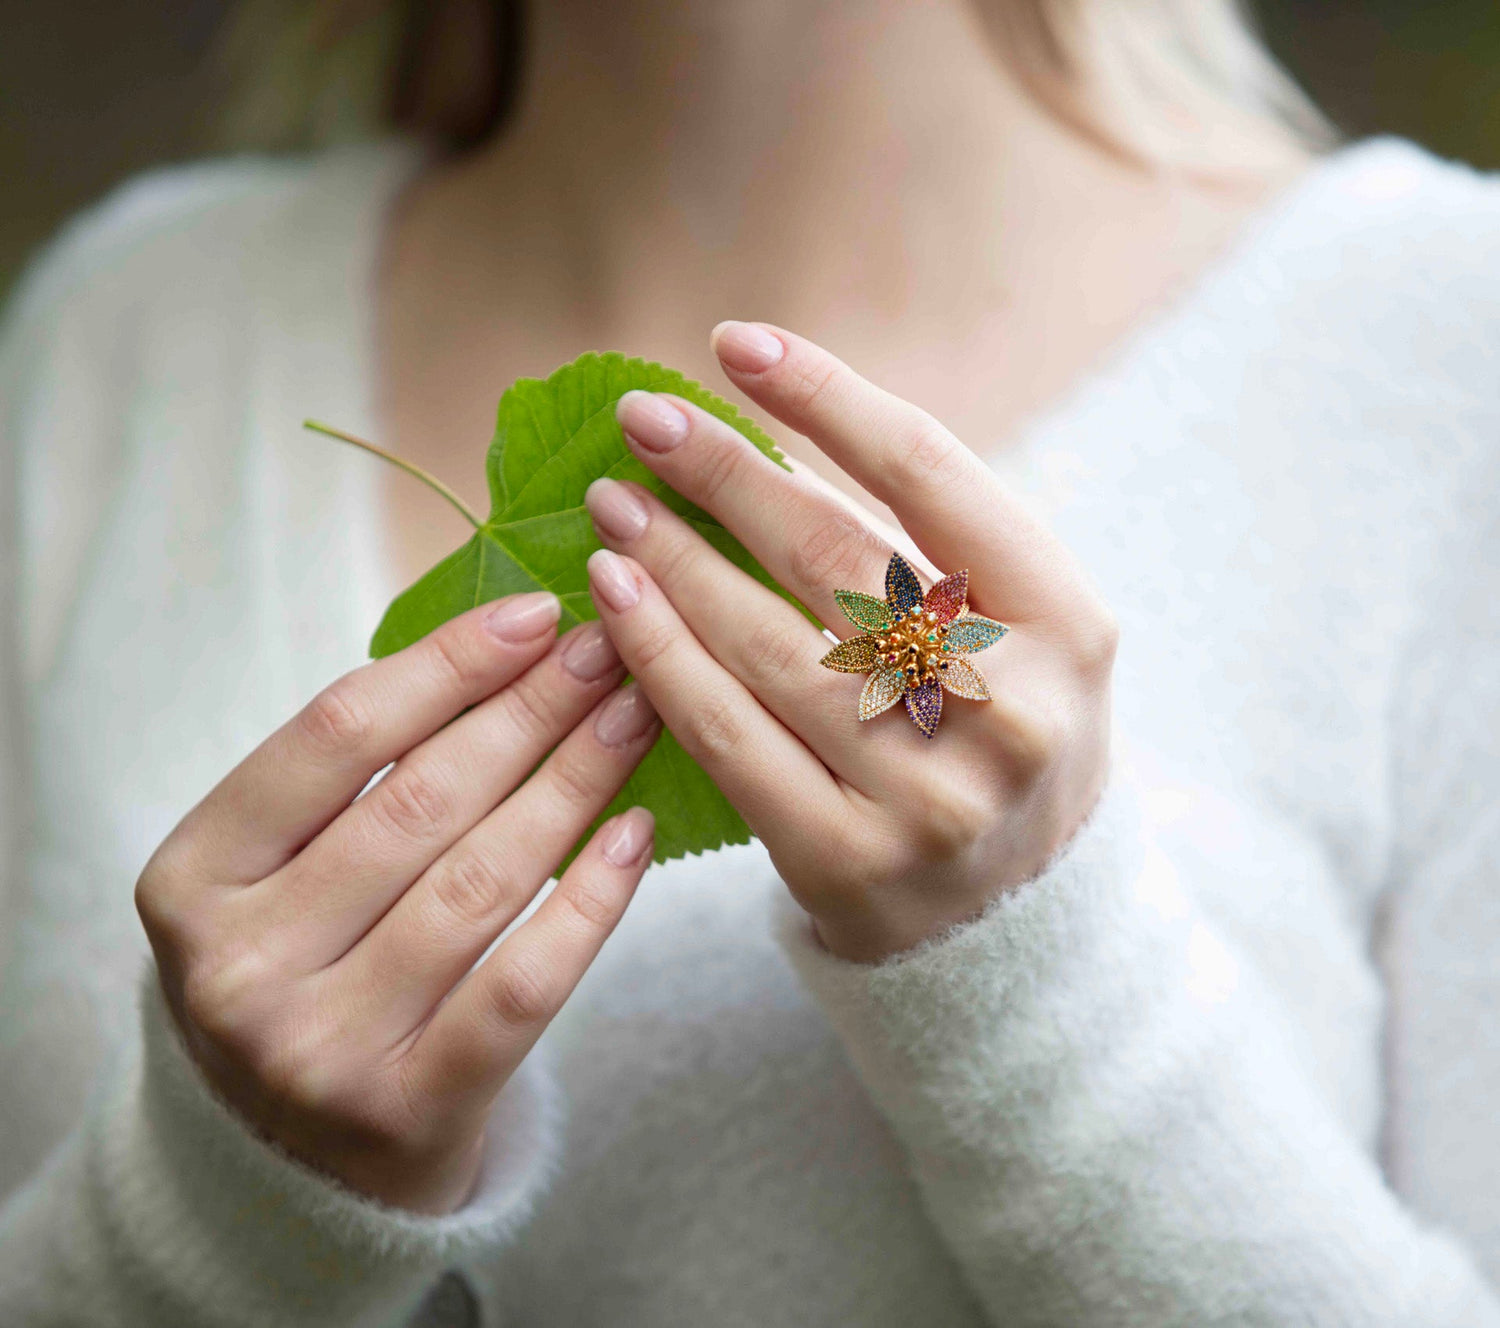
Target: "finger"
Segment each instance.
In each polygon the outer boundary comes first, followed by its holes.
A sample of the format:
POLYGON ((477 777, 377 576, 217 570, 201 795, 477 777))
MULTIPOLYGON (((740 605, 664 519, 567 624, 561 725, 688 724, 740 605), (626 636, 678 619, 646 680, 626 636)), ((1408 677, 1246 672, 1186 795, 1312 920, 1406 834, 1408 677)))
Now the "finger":
POLYGON ((394 1038, 407 1036, 453 988, 499 934, 521 913, 569 850, 614 797, 660 734, 660 722, 639 687, 633 684, 617 691, 596 707, 591 719, 575 728, 525 784, 436 860, 354 948, 328 971, 328 978, 341 990, 353 993, 380 992, 394 1038))
POLYGON ((624 673, 617 654, 600 624, 588 623, 559 639, 552 650, 508 687, 478 705, 405 755, 293 860, 235 903, 305 971, 327 964, 346 952, 437 858, 510 794, 553 747, 617 686, 624 673))
POLYGON ((623 395, 616 413, 634 453, 678 493, 717 518, 774 577, 840 637, 861 631, 850 623, 835 601, 836 590, 853 589, 880 594, 892 546, 853 502, 806 472, 789 472, 773 462, 731 426, 679 397, 635 391, 623 395))
POLYGON ((623 660, 681 746, 699 763, 758 835, 771 826, 784 843, 794 838, 800 827, 826 823, 843 811, 844 793, 826 767, 695 639, 672 604, 638 563, 601 548, 588 561, 591 597, 623 660))
POLYGON ((862 773, 870 764, 871 748, 849 721, 849 680, 819 665, 829 649, 829 640, 788 602, 728 561, 688 524, 642 487, 600 478, 587 490, 586 505, 605 546, 630 555, 652 576, 697 640, 836 773, 863 787, 862 773))
POLYGON ((927 555, 946 572, 971 568, 977 608, 986 613, 1019 620, 1073 617, 1080 596, 1092 594, 1080 569, 1057 538, 1016 499, 987 466, 935 419, 916 406, 874 386, 828 352, 794 334, 763 324, 728 322, 715 328, 712 343, 729 378, 745 393, 794 430, 805 435, 839 467, 889 507, 927 555))
POLYGON ((192 852, 195 868, 205 879, 241 883, 257 881, 286 862, 344 809, 378 771, 449 722, 453 717, 509 683, 545 653, 554 636, 561 604, 550 592, 515 595, 456 617, 405 649, 345 674, 252 752, 189 813, 170 840, 192 852))
POLYGON ((620 919, 652 857, 653 821, 650 812, 638 807, 610 820, 594 835, 532 917, 506 938, 437 1011, 406 1052, 406 1077, 426 1099, 483 1110, 572 993, 620 919))

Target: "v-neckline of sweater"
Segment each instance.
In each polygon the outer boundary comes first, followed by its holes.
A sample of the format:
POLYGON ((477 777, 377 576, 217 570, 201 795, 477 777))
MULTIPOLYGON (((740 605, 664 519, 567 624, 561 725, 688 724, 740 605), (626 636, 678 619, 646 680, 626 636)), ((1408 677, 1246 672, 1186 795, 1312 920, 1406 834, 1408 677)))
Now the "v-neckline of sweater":
MULTIPOLYGON (((1084 411, 1117 380, 1150 361, 1155 352, 1240 281, 1247 270, 1263 262, 1300 229, 1303 218, 1331 194, 1348 189, 1373 167, 1416 159, 1422 150, 1399 136, 1382 135, 1345 144, 1317 160, 1247 217, 1212 261, 1108 349, 1052 401, 1033 414, 1002 447, 976 449, 996 468, 1019 477, 1036 459, 1036 451, 1065 436, 1067 419, 1084 411)), ((358 426, 378 434, 377 386, 379 377, 380 266, 392 216, 405 190, 430 160, 428 149, 410 138, 399 138, 375 146, 364 205, 348 206, 349 199, 338 200, 351 226, 345 319, 353 373, 352 398, 360 403, 358 426)), ((371 580, 394 595, 405 587, 380 525, 381 495, 378 463, 360 466, 359 519, 368 532, 371 580)))

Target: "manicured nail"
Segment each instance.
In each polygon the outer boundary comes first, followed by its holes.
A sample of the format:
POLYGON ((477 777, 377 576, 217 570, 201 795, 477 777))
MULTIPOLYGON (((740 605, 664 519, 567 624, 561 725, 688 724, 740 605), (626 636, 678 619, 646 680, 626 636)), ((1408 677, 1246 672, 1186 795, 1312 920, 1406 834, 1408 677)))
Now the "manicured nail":
POLYGON ((680 409, 664 397, 642 390, 632 390, 622 395, 617 402, 616 416, 624 431, 648 450, 659 453, 673 450, 686 439, 690 430, 690 420, 680 409))
POLYGON ((609 478, 599 478, 590 484, 585 495, 585 504, 597 528, 604 534, 621 541, 633 539, 645 529, 649 519, 648 510, 640 499, 629 487, 609 478))
POLYGON ((592 587, 612 611, 622 612, 634 606, 640 599, 640 588, 629 567, 622 558, 605 548, 594 552, 587 561, 587 569, 592 587))
POLYGON ((635 807, 618 817, 605 831, 603 854, 606 861, 618 867, 628 866, 637 861, 651 845, 654 827, 654 818, 645 808, 635 807))
POLYGON ((484 620, 484 627, 498 639, 510 643, 526 642, 554 629, 560 617, 561 606, 557 596, 549 592, 532 592, 509 597, 492 610, 484 620))
POLYGON ((603 626, 597 622, 587 624, 570 637, 562 651, 561 661, 565 669, 578 680, 587 682, 596 681, 617 668, 621 663, 618 653, 603 626))
POLYGON ((764 371, 778 363, 785 355, 785 346, 779 338, 757 325, 734 321, 726 321, 717 325, 711 334, 711 346, 718 358, 728 367, 744 372, 756 373, 764 371))
POLYGON ((618 748, 644 735, 656 721, 656 713, 636 684, 630 684, 615 694, 600 712, 595 722, 595 734, 602 745, 618 748))

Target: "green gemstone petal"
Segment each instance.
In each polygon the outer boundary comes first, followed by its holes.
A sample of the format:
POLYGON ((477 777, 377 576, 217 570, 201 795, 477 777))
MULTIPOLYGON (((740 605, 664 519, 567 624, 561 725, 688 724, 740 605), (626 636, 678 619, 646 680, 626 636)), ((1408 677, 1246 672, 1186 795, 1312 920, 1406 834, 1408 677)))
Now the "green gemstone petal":
POLYGON ((858 591, 835 590, 835 598, 841 609, 850 622, 867 631, 879 631, 889 627, 893 621, 891 610, 884 601, 858 591))

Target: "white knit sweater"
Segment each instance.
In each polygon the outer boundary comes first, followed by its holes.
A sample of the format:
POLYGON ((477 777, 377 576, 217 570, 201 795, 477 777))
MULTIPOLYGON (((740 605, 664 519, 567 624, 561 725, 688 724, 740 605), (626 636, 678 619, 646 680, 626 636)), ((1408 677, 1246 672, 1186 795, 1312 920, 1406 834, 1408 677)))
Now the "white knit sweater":
POLYGON ((1187 298, 1140 333, 999 461, 1087 563, 1121 619, 1117 770, 1099 811, 1042 875, 953 933, 875 968, 819 952, 757 845, 655 869, 574 1001, 500 1100, 481 1193, 443 1220, 402 1216, 340 1190, 256 1141, 206 1093, 164 1017, 130 900, 139 867, 182 812, 261 736, 334 675, 356 664, 392 584, 378 542, 373 462, 300 433, 306 414, 368 428, 370 259, 386 201, 413 161, 402 148, 348 151, 309 164, 240 160, 146 177, 73 226, 34 268, 13 305, 0 350, 0 433, 19 521, 4 521, 4 883, 0 933, 0 1324, 215 1325, 401 1324, 447 1268, 460 1268, 420 1321, 661 1328, 750 1325, 1496 1325, 1500 1313, 1500 334, 1500 185, 1389 139, 1338 152, 1273 208, 1187 298))

